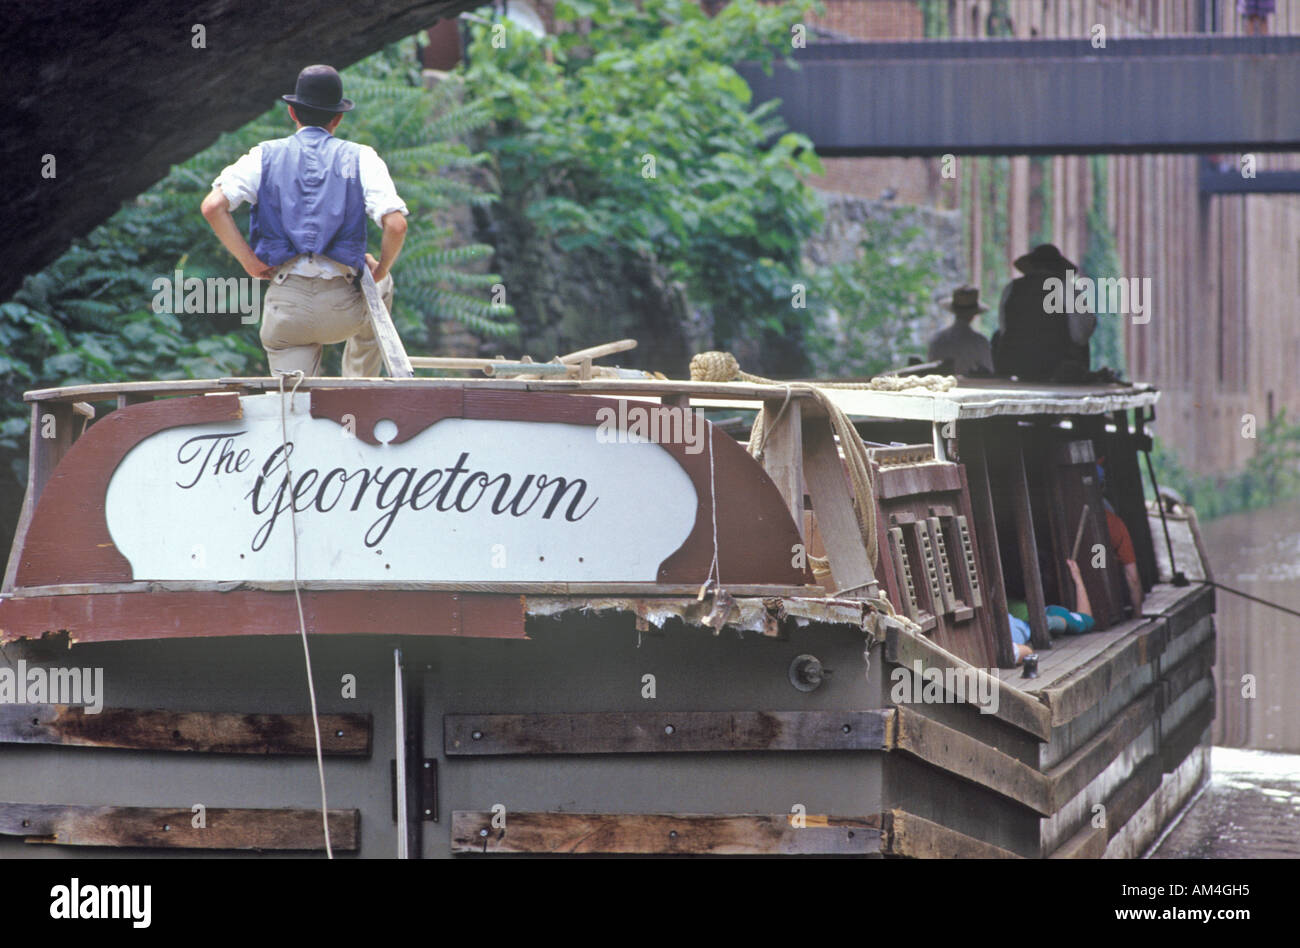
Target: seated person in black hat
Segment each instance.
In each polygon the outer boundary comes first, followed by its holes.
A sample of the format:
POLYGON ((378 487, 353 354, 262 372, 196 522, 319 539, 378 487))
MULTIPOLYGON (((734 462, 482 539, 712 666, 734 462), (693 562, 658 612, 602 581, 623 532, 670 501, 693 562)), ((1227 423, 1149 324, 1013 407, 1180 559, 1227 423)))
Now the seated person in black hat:
POLYGON ((1096 315, 1067 313, 1051 304, 1052 299, 1063 301, 1066 294, 1074 294, 1073 282, 1079 269, 1052 244, 1042 244, 1013 262, 1024 275, 1011 281, 1004 290, 999 307, 999 329, 993 337, 994 368, 999 376, 1015 376, 1023 380, 1076 382, 1085 381, 1090 370, 1089 342, 1096 325, 1096 315))
POLYGON ((290 137, 263 142, 220 173, 201 209, 218 237, 252 277, 274 281, 266 293, 260 337, 273 373, 320 374, 322 345, 347 341, 342 364, 344 377, 373 377, 382 374, 382 355, 370 324, 367 305, 357 278, 363 266, 370 269, 384 302, 391 309, 393 286, 389 271, 404 241, 408 209, 395 190, 387 168, 373 148, 337 138, 332 134, 354 103, 343 97, 341 77, 330 65, 312 65, 300 71, 294 95, 282 95, 298 131, 290 137), (366 217, 375 221, 383 230, 379 260, 367 253, 366 217), (230 212, 246 200, 251 204, 249 241, 245 241, 230 212))
POLYGON ((988 340, 971 326, 978 314, 988 311, 988 307, 979 303, 979 290, 971 286, 962 286, 954 290, 946 305, 954 315, 953 324, 936 334, 929 342, 927 358, 931 362, 944 362, 951 366, 950 371, 958 375, 991 375, 993 371, 992 351, 988 340))

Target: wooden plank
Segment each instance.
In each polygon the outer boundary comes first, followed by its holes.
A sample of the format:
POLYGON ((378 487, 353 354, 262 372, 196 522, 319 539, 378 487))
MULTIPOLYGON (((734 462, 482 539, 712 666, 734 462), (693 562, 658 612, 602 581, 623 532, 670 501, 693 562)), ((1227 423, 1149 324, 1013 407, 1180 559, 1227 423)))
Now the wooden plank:
MULTIPOLYGON (((205 753, 284 755, 314 755, 316 739, 310 714, 250 714, 196 711, 139 710, 107 708, 93 714, 78 706, 38 704, 0 705, 0 743, 41 744, 205 753)), ((372 723, 369 713, 320 715, 322 753, 334 756, 370 756, 372 723)))
MULTIPOLYGON (((741 382, 718 383, 645 379, 542 380, 409 378, 401 381, 401 390, 437 389, 460 389, 495 391, 606 394, 615 396, 680 394, 743 401, 760 401, 784 397, 786 386, 741 382)), ((32 402, 111 401, 120 394, 159 396, 190 394, 276 392, 279 388, 279 379, 264 377, 227 377, 222 379, 99 383, 34 390, 24 393, 24 401, 32 402)), ((393 381, 385 379, 345 379, 320 377, 303 379, 299 392, 316 388, 335 389, 343 385, 350 389, 377 389, 393 391, 393 381)), ((811 388, 790 386, 791 398, 806 400, 815 398, 811 388)))
POLYGON ((1170 733, 1162 735, 1159 755, 1163 772, 1169 773, 1175 770, 1200 742, 1203 734, 1213 721, 1216 713, 1214 695, 1212 691, 1204 702, 1170 733))
POLYGON ((1027 604, 1032 646, 1036 649, 1052 649, 1052 639, 1047 627, 1046 608, 1038 559, 1038 548, 1025 468, 1022 442, 1017 431, 1013 427, 1009 432, 1009 463, 1013 509, 1027 604))
POLYGON ((13 537, 0 592, 6 595, 12 594, 16 588, 16 576, 20 560, 20 555, 31 521, 35 505, 34 491, 29 483, 24 492, 24 498, 13 537))
POLYGON ((361 288, 367 303, 367 307, 372 330, 379 345, 385 367, 390 377, 397 378, 413 378, 414 371, 396 328, 384 303, 368 266, 362 266, 361 271, 361 288))
POLYGON ((28 483, 34 494, 34 502, 38 502, 48 482, 59 462, 72 444, 74 431, 74 410, 71 404, 61 402, 33 406, 31 419, 28 483))
MULTIPOLYGON (((11 598, 0 601, 0 642, 66 631, 71 642, 124 641, 239 635, 298 635, 298 615, 292 594, 236 589, 217 596, 209 592, 182 592, 150 595, 120 594, 53 596, 37 598, 11 598)), ((309 629, 313 634, 392 636, 397 629, 404 635, 462 635, 472 637, 525 638, 525 617, 522 597, 473 593, 358 591, 305 591, 301 597, 309 629)))
POLYGON ((891 746, 893 709, 859 711, 610 712, 519 714, 447 714, 444 718, 444 752, 449 756, 766 751, 886 750, 891 746))
POLYGON ((991 716, 1017 727, 1045 741, 1051 738, 1051 711, 1043 702, 1030 695, 1002 682, 995 676, 975 667, 937 645, 929 639, 898 628, 888 628, 886 635, 885 659, 910 670, 918 660, 923 668, 943 670, 953 668, 966 672, 974 671, 977 676, 991 678, 990 687, 995 689, 998 696, 998 709, 991 716))
MULTIPOLYGON (((52 804, 0 803, 0 834, 25 837, 27 842, 59 845, 135 848, 283 851, 324 850, 324 836, 320 810, 296 808, 270 809, 207 807, 203 814, 206 825, 198 829, 193 825, 196 815, 191 806, 175 807, 83 806, 52 804)), ((349 853, 358 849, 360 813, 354 809, 335 809, 328 812, 332 849, 349 853)))
POLYGON ((990 612, 995 633, 996 659, 1000 667, 1009 668, 1016 666, 1016 655, 1011 633, 999 542, 993 505, 982 426, 968 433, 967 429, 974 427, 968 423, 959 428, 959 442, 969 482, 969 494, 973 516, 972 531, 977 540, 976 547, 979 567, 984 580, 982 586, 986 604, 985 608, 990 612))
POLYGON ((1057 859, 1100 859, 1104 854, 1109 837, 1106 825, 1095 827, 1089 822, 1086 826, 1055 850, 1048 858, 1057 859))
POLYGON ((1047 773, 1050 788, 1052 811, 1057 811, 1081 792, 1117 758, 1121 752, 1131 744, 1147 729, 1158 721, 1158 713, 1155 690, 1150 690, 1129 704, 1100 731, 1047 773))
POLYGON ((778 489, 802 535, 804 504, 804 494, 802 414, 800 404, 792 399, 788 402, 774 400, 763 403, 765 437, 762 456, 763 467, 778 489))
POLYGON ((576 364, 586 360, 594 360, 618 353, 629 351, 636 348, 638 344, 637 339, 627 338, 586 348, 559 356, 560 362, 568 364, 576 364))
POLYGON ((961 484, 958 466, 950 462, 933 462, 924 464, 877 468, 876 474, 876 492, 881 501, 920 493, 931 493, 961 490, 961 484))
MULTIPOLYGON (((818 528, 824 542, 836 588, 850 598, 864 598, 877 589, 874 571, 870 562, 844 467, 829 425, 823 420, 814 420, 804 426, 804 475, 818 528)), ((874 504, 875 498, 865 498, 863 502, 874 504)))
POLYGON ((884 851, 890 855, 917 858, 934 858, 1015 859, 1022 858, 1018 854, 899 809, 894 809, 884 813, 884 851))
POLYGON ((714 814, 628 814, 545 812, 505 812, 504 827, 493 827, 493 812, 453 811, 450 848, 453 853, 480 853, 743 855, 865 855, 879 852, 881 835, 879 815, 849 818, 807 814, 803 828, 791 826, 791 814, 763 815, 714 814))
POLYGON ((1201 643, 1172 670, 1162 671, 1162 682, 1164 691, 1162 709, 1168 707, 1185 692, 1211 673, 1216 657, 1216 637, 1213 631, 1206 640, 1201 643))
POLYGON ((1044 816, 1051 816, 1054 812, 1048 778, 1037 770, 981 741, 905 707, 898 707, 896 748, 905 751, 934 766, 981 785, 1030 808, 1044 816))
POLYGON ((116 408, 120 410, 130 406, 130 405, 144 403, 152 400, 153 396, 148 394, 138 393, 121 393, 116 396, 116 408))
MULTIPOLYGON (((548 582, 396 581, 368 581, 305 580, 298 583, 301 590, 325 592, 361 591, 384 592, 484 593, 543 596, 583 596, 592 597, 625 596, 671 598, 695 598, 699 584, 598 582, 592 583, 548 582)), ((69 583, 15 588, 12 595, 15 600, 63 596, 205 592, 230 593, 239 590, 253 590, 271 592, 293 592, 292 581, 199 581, 178 580, 117 583, 69 583)), ((728 584, 727 591, 735 597, 806 597, 818 595, 818 587, 777 584, 728 584)))
POLYGON ((1166 642, 1167 627, 1163 619, 1139 625, 1130 636, 1126 636, 1078 669, 1039 692, 1051 711, 1052 726, 1059 726, 1067 723, 1093 707, 1117 685, 1141 666, 1150 663, 1163 652, 1166 642))
POLYGON ((1160 787, 1163 777, 1159 753, 1146 758, 1134 769, 1127 780, 1104 801, 1107 839, 1114 838, 1160 787))

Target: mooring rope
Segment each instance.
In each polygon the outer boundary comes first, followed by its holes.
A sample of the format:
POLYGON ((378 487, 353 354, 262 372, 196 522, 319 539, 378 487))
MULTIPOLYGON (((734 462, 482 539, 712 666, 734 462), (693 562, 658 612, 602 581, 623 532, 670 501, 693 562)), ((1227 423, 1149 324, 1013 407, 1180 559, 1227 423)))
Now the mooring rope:
POLYGON ((290 406, 305 375, 301 369, 290 373, 278 372, 282 429, 282 447, 285 466, 286 487, 291 501, 290 506, 293 561, 293 586, 299 621, 299 629, 302 642, 315 738, 315 747, 321 798, 321 810, 327 859, 333 859, 330 830, 328 822, 328 810, 321 735, 310 653, 300 588, 298 532, 296 522, 296 506, 293 502, 293 485, 290 464, 290 450, 287 433, 287 422, 284 380, 286 375, 294 376, 295 380, 288 399, 290 406))

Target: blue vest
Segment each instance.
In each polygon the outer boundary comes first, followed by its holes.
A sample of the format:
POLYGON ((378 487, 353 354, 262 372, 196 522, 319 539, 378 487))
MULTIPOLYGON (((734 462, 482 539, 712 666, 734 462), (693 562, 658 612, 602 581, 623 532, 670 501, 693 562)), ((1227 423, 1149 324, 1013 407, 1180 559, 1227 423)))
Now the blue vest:
POLYGON ((314 253, 358 269, 364 265, 367 238, 364 194, 359 175, 359 145, 336 138, 320 127, 306 126, 293 136, 261 143, 261 179, 257 201, 250 211, 250 243, 258 259, 275 267, 303 253, 314 253))

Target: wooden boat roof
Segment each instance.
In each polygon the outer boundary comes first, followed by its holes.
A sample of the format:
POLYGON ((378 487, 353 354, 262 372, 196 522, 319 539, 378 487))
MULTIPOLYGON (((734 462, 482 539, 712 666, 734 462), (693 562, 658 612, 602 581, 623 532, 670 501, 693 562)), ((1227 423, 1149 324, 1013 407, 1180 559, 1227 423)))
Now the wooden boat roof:
MULTIPOLYGON (((823 389, 851 417, 939 421, 977 419, 1001 416, 1056 415, 1103 415, 1117 411, 1154 406, 1159 394, 1155 387, 1146 383, 1065 385, 1060 383, 1036 384, 1003 379, 960 379, 956 387, 943 392, 920 387, 897 391, 837 387, 823 389)), ((751 409, 759 402, 788 398, 811 399, 811 387, 822 380, 793 380, 771 384, 743 382, 701 382, 646 379, 589 379, 521 380, 486 378, 345 379, 324 377, 304 379, 299 391, 347 387, 397 390, 416 388, 468 388, 497 391, 567 393, 639 398, 685 396, 700 407, 751 409)), ((162 397, 211 393, 253 393, 279 390, 278 378, 224 378, 203 380, 176 380, 87 384, 31 391, 24 395, 28 402, 99 402, 134 396, 162 397)))

